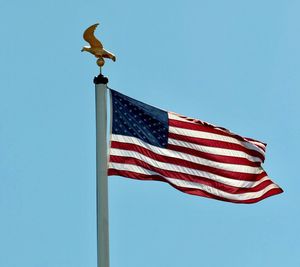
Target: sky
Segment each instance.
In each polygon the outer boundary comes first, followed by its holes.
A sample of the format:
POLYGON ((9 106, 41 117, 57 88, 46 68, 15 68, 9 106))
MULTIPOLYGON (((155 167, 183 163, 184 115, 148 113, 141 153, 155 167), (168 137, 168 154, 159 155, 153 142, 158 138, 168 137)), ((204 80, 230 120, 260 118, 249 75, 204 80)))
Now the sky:
POLYGON ((85 43, 82 36, 84 29, 97 22, 101 22, 96 34, 107 49, 116 54, 117 62, 107 61, 102 72, 109 78, 109 87, 149 104, 225 127, 241 135, 261 140, 268 144, 264 167, 270 177, 284 189, 284 193, 251 205, 239 205, 183 194, 165 183, 140 181, 113 176, 109 178, 110 266, 151 267, 253 267, 265 267, 300 266, 299 250, 300 246, 300 202, 298 168, 299 135, 300 37, 300 2, 295 0, 235 1, 172 0, 82 1, 61 0, 43 1, 32 0, 24 1, 0 1, 0 30, 2 47, 0 53, 0 266, 7 267, 96 267, 95 106, 93 77, 99 73, 94 56, 79 52, 85 43))

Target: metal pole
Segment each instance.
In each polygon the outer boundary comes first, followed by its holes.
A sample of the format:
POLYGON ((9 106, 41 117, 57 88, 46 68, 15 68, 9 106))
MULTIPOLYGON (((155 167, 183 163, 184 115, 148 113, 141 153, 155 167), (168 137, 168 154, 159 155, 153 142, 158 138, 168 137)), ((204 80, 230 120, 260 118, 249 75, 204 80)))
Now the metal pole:
POLYGON ((94 78, 95 88, 96 112, 96 164, 97 180, 96 184, 97 196, 97 267, 109 267, 109 229, 108 206, 108 192, 107 169, 107 133, 106 135, 107 127, 107 106, 106 102, 107 92, 107 85, 108 79, 100 74, 99 76, 94 78))

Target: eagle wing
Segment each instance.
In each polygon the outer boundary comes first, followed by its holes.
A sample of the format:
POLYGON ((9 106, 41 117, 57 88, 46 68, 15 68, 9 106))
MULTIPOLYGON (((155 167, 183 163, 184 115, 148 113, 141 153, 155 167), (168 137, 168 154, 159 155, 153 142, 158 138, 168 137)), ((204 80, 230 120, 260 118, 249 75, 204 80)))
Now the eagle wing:
POLYGON ((89 43, 91 47, 97 47, 102 49, 103 47, 102 43, 95 37, 94 32, 97 27, 100 24, 98 23, 96 24, 95 24, 86 29, 83 35, 84 40, 88 42, 89 43))

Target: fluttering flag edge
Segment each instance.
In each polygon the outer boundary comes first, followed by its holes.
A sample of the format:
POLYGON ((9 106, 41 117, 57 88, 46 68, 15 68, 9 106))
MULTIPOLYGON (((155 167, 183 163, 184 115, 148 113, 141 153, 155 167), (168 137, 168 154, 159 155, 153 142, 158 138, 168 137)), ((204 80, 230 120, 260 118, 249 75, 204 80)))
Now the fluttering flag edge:
MULTIPOLYGON (((215 189, 204 184, 205 191, 201 188, 185 187, 178 184, 175 178, 166 177, 151 170, 149 170, 149 165, 146 167, 150 174, 145 174, 142 172, 135 172, 131 169, 138 168, 143 168, 137 159, 125 157, 118 157, 110 153, 113 143, 119 143, 112 140, 112 135, 117 136, 118 135, 113 133, 113 119, 114 113, 112 92, 113 92, 126 98, 136 102, 140 105, 145 105, 152 108, 158 109, 154 107, 129 97, 111 89, 110 92, 111 98, 111 129, 110 138, 109 155, 108 174, 109 176, 116 175, 139 180, 149 180, 162 181, 167 183, 178 190, 185 193, 192 195, 200 196, 233 203, 240 203, 245 204, 256 203, 268 197, 282 193, 283 191, 279 186, 274 183, 268 178, 266 173, 264 171, 266 179, 260 183, 260 186, 265 185, 265 190, 257 192, 244 193, 243 195, 244 196, 232 193, 230 199, 214 194, 215 189), (117 164, 122 164, 121 169, 113 168, 117 164), (253 196, 248 198, 246 194, 253 196)), ((216 126, 199 120, 190 118, 171 112, 168 113, 180 116, 184 120, 198 122, 213 129, 217 129, 219 131, 223 131, 227 134, 255 145, 264 153, 265 151, 266 144, 250 138, 246 138, 235 134, 225 128, 216 126)), ((264 160, 264 155, 261 162, 261 164, 264 160)), ((168 116, 168 124, 170 120, 168 116)), ((218 191, 223 192, 219 188, 218 191)), ((224 193, 228 195, 228 192, 224 193)), ((137 150, 139 150, 137 145, 137 150)))

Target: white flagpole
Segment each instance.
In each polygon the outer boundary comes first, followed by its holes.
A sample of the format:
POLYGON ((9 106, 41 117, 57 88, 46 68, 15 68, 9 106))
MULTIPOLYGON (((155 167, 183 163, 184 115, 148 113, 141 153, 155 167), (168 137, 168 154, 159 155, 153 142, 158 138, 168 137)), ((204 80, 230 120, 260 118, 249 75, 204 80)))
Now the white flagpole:
POLYGON ((107 99, 107 85, 108 79, 100 74, 99 76, 94 78, 95 88, 96 116, 96 177, 97 181, 96 184, 97 204, 97 267, 109 267, 109 229, 108 206, 108 192, 107 169, 107 99))

